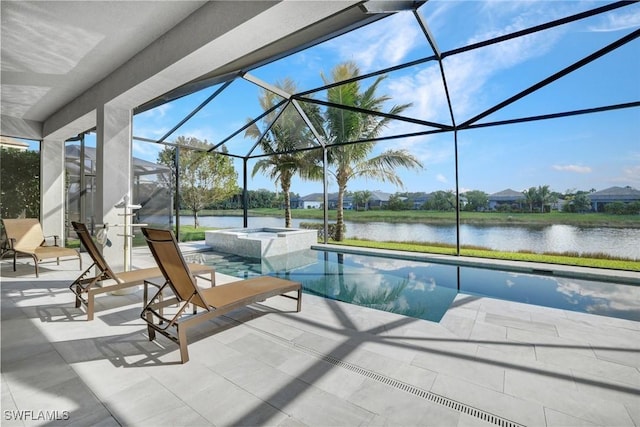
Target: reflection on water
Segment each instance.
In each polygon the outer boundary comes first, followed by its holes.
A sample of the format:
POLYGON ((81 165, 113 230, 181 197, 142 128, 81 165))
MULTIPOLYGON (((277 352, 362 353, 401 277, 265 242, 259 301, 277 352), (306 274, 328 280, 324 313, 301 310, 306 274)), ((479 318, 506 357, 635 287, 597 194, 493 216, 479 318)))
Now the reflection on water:
POLYGON ((198 254, 198 261, 214 265, 218 272, 243 278, 264 274, 270 274, 301 282, 305 292, 363 306, 438 322, 449 308, 458 293, 485 296, 530 304, 633 320, 640 321, 640 287, 636 286, 522 274, 491 270, 385 258, 381 257, 314 251, 309 250, 292 257, 290 263, 269 259, 259 260, 243 258, 236 255, 213 253, 198 254))
MULTIPOLYGON (((591 227, 587 228, 559 224, 541 227, 505 226, 483 226, 462 224, 460 228, 461 245, 481 246, 496 250, 511 251, 526 250, 536 252, 558 252, 573 251, 581 253, 603 253, 616 256, 640 260, 640 229, 630 228, 591 227)), ((364 223, 346 222, 346 238, 358 238, 382 241, 397 241, 440 242, 456 245, 456 226, 446 225, 406 224, 395 224, 378 222, 364 223)), ((207 227, 226 228, 241 228, 244 220, 240 217, 199 217, 200 224, 207 227)), ((248 227, 283 227, 283 219, 268 217, 249 217, 248 227)), ((293 219, 293 227, 299 227, 300 222, 321 222, 321 221, 293 219)), ((181 224, 193 224, 193 218, 185 216, 181 218, 181 224)), ((153 218, 146 218, 144 222, 153 223, 153 218)))

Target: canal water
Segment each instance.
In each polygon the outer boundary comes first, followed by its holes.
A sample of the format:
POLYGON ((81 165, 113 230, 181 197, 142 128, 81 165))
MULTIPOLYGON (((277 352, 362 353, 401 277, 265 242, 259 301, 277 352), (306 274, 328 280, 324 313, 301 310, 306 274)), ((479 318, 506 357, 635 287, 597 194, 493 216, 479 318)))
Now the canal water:
MULTIPOLYGON (((472 245, 486 247, 491 249, 509 251, 528 250, 536 252, 554 252, 575 251, 581 253, 602 253, 640 260, 640 229, 630 228, 588 227, 579 227, 568 225, 555 225, 535 227, 513 226, 486 226, 462 224, 460 228, 462 245, 472 245)), ((399 224, 376 222, 363 223, 346 221, 346 237, 382 241, 406 241, 456 243, 456 228, 450 225, 399 224)), ((243 227, 243 217, 211 216, 199 218, 200 226, 222 228, 243 227)), ((248 222, 249 227, 257 228, 264 227, 284 227, 284 219, 272 217, 249 217, 248 222)), ((180 220, 182 225, 193 225, 193 217, 181 215, 180 220)), ((301 220, 293 219, 293 227, 299 227, 300 222, 322 222, 318 220, 301 220)))

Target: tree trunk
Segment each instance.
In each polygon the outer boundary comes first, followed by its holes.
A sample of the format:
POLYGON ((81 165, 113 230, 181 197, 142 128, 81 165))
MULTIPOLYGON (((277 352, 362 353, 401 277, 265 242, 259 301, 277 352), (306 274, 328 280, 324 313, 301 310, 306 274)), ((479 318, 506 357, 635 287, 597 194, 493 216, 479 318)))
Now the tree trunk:
POLYGON ((343 229, 344 231, 344 220, 343 205, 343 201, 346 185, 339 183, 338 186, 337 214, 336 217, 336 228, 335 240, 340 241, 344 240, 343 229))
POLYGON ((291 214, 290 199, 290 183, 286 183, 282 182, 282 188, 284 200, 285 220, 285 228, 291 228, 292 218, 291 214))
POLYGON ((291 228, 291 197, 289 196, 289 192, 287 191, 284 195, 284 227, 287 228, 291 228))
POLYGON ((198 215, 196 210, 193 211, 194 224, 194 228, 198 229, 197 228, 199 227, 199 222, 198 215))

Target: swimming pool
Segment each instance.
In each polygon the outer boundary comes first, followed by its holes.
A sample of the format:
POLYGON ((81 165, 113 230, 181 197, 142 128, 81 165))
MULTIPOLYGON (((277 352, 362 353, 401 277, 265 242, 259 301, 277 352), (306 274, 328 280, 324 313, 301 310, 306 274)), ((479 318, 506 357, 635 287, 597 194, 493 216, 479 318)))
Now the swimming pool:
POLYGON ((494 270, 388 258, 369 255, 344 254, 337 252, 307 250, 298 252, 293 256, 272 257, 260 260, 236 255, 210 252, 187 255, 187 261, 195 261, 215 266, 217 272, 241 278, 267 274, 291 279, 302 283, 304 292, 345 302, 437 322, 442 318, 458 293, 502 299, 517 302, 640 321, 640 287, 636 286, 494 270))

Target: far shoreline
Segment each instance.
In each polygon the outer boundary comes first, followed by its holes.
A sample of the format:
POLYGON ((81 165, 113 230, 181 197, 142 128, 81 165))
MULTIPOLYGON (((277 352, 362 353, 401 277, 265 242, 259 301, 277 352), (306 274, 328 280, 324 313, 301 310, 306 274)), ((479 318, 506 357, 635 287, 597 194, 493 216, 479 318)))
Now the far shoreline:
MULTIPOLYGON (((549 226, 558 224, 589 228, 603 227, 616 228, 640 228, 640 215, 617 215, 602 213, 566 213, 562 212, 540 213, 463 212, 460 215, 460 224, 495 226, 517 226, 532 227, 549 226)), ((344 210, 344 220, 351 222, 374 222, 445 225, 456 225, 456 212, 445 212, 414 210, 401 211, 379 210, 358 211, 350 210, 344 210)), ((319 209, 291 209, 292 219, 324 220, 324 212, 319 209)), ((277 217, 284 218, 284 209, 261 208, 248 210, 248 216, 277 217)), ((198 217, 215 216, 243 216, 243 211, 239 209, 230 209, 226 210, 205 210, 198 213, 198 217)), ((329 210, 329 222, 335 222, 336 210, 329 210)), ((192 211, 182 210, 180 216, 193 216, 192 211)))

